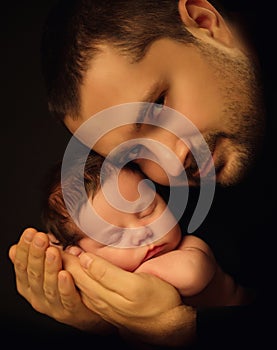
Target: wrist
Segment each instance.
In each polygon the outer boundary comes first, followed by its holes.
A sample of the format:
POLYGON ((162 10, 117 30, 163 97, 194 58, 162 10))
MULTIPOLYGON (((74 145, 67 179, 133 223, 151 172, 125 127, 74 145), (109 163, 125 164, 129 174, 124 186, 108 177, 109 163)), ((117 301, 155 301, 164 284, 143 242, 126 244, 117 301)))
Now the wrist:
POLYGON ((101 318, 97 315, 95 318, 88 321, 81 322, 77 325, 75 325, 75 327, 82 331, 89 333, 103 335, 110 335, 117 334, 117 328, 103 319, 101 318))
POLYGON ((157 318, 143 321, 137 326, 130 329, 121 329, 120 332, 121 336, 129 341, 135 342, 141 342, 148 344, 159 346, 182 347, 192 345, 196 340, 196 310, 190 306, 181 305, 164 313, 157 318))

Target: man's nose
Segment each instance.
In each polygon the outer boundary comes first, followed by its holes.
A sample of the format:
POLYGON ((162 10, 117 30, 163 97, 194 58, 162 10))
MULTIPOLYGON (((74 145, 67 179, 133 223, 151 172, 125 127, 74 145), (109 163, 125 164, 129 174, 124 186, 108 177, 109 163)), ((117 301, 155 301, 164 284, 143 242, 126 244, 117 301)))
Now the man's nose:
POLYGON ((134 231, 129 233, 132 235, 130 241, 133 247, 134 246, 141 246, 147 243, 149 243, 149 239, 153 238, 154 235, 151 229, 147 227, 142 227, 138 228, 134 228, 133 230, 134 231))
POLYGON ((164 130, 159 136, 154 139, 156 142, 151 148, 151 150, 155 155, 159 164, 169 175, 173 176, 177 176, 181 174, 186 168, 190 166, 190 157, 189 159, 190 150, 189 146, 178 137, 170 132, 164 130))

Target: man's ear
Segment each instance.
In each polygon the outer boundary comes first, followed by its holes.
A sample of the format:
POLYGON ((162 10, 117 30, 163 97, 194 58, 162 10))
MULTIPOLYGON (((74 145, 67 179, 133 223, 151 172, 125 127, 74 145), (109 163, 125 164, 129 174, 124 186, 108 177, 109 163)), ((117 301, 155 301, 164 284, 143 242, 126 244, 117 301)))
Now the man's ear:
POLYGON ((197 35, 197 29, 201 35, 205 34, 210 37, 227 46, 232 47, 234 43, 234 37, 229 28, 226 22, 217 10, 206 0, 179 0, 179 12, 182 20, 186 27, 190 31, 195 35, 197 35))

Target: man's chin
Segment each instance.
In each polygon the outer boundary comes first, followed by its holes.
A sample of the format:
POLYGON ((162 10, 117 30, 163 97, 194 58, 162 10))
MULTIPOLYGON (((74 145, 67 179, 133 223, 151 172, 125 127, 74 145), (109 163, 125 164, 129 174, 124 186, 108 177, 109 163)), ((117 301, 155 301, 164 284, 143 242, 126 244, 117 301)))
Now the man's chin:
POLYGON ((230 168, 226 166, 220 170, 216 175, 216 183, 223 187, 229 187, 237 185, 243 181, 247 176, 248 172, 245 168, 243 169, 230 169, 230 168))

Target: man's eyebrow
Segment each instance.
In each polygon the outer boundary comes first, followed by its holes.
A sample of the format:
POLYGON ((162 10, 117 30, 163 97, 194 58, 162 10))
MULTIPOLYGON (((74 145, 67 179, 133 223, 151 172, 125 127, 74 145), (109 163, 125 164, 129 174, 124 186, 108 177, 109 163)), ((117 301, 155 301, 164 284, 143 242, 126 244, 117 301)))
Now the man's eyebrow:
POLYGON ((142 102, 151 102, 155 101, 158 96, 158 95, 160 88, 161 83, 159 82, 154 82, 146 92, 142 99, 142 102))
POLYGON ((137 117, 135 122, 136 124, 140 124, 143 123, 144 120, 146 115, 146 112, 149 107, 148 103, 154 103, 158 97, 159 96, 160 88, 160 82, 155 82, 155 83, 150 86, 150 87, 146 92, 141 101, 142 103, 142 105, 138 112, 137 117))

